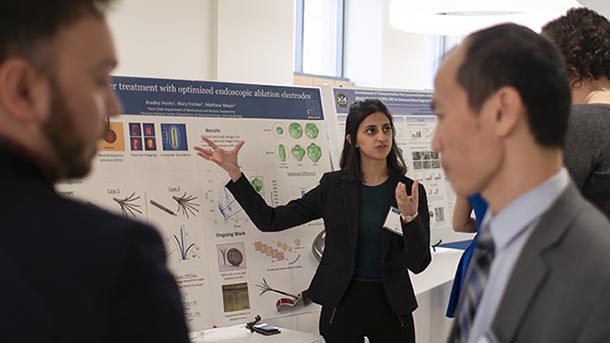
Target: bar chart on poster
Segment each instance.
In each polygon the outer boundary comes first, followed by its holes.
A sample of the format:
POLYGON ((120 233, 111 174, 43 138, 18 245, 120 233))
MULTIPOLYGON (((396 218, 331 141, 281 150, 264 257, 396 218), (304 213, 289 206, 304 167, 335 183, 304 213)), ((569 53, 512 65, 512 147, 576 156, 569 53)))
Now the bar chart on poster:
POLYGON ((255 314, 268 318, 294 315, 313 311, 300 295, 308 286, 318 262, 311 250, 314 239, 323 229, 322 221, 316 221, 278 233, 262 233, 255 227, 224 185, 229 181, 228 174, 212 162, 199 158, 193 150, 193 146, 206 146, 200 136, 206 136, 222 148, 231 149, 242 140, 246 142, 239 154, 240 166, 254 189, 272 206, 283 204, 300 196, 317 185, 324 172, 331 170, 329 146, 320 90, 316 88, 287 87, 183 80, 113 77, 112 85, 123 105, 123 114, 110 119, 109 130, 100 143, 92 174, 85 179, 64 182, 56 186, 59 192, 126 217, 153 224, 164 239, 169 266, 179 285, 191 330, 204 330, 214 325, 223 326, 245 322, 255 314))

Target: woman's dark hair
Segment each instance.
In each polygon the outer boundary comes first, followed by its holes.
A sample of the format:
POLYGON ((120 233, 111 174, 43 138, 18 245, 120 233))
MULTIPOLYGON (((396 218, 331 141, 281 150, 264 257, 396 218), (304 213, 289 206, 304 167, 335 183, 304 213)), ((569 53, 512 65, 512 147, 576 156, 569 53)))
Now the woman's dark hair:
POLYGON ((569 9, 566 14, 548 23, 542 27, 542 35, 554 41, 559 48, 566 62, 568 75, 571 84, 583 80, 595 80, 605 76, 610 80, 610 20, 592 10, 583 7, 569 9))
POLYGON ((379 112, 383 113, 389 120, 392 130, 392 142, 391 149, 387 157, 388 168, 390 172, 402 175, 406 174, 406 166, 400 151, 396 145, 395 136, 396 131, 393 122, 392 117, 387 107, 379 99, 367 99, 362 101, 357 101, 350 106, 346 122, 345 131, 345 137, 350 136, 351 144, 345 139, 340 161, 340 168, 349 176, 359 181, 363 181, 363 175, 360 164, 360 151, 356 146, 358 129, 365 118, 372 114, 379 112))

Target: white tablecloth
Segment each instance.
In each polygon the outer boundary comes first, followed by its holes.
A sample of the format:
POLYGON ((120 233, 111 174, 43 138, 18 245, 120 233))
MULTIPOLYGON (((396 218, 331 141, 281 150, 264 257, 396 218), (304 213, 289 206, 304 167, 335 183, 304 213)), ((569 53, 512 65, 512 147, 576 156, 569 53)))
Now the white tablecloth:
POLYGON ((281 328, 281 334, 266 336, 256 333, 252 333, 246 328, 244 324, 234 326, 211 329, 191 333, 193 343, 228 342, 264 343, 324 343, 322 337, 316 334, 307 333, 281 328))

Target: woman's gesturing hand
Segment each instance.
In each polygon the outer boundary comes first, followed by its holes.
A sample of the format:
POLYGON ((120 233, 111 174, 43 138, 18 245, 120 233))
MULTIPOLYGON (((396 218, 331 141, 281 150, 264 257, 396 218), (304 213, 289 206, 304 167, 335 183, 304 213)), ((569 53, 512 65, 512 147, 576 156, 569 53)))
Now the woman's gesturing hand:
POLYGON ((237 181, 241 176, 241 170, 238 164, 238 154, 241 148, 246 143, 242 139, 233 149, 229 151, 219 147, 215 143, 205 136, 201 136, 202 140, 209 145, 210 149, 196 146, 194 148, 199 156, 207 160, 215 163, 224 170, 227 171, 233 182, 237 181))
POLYGON ((418 185, 418 181, 416 180, 412 183, 411 196, 407 195, 406 189, 406 185, 400 181, 397 186, 395 190, 395 194, 397 205, 400 211, 403 218, 413 217, 417 215, 418 211, 419 202, 418 185))

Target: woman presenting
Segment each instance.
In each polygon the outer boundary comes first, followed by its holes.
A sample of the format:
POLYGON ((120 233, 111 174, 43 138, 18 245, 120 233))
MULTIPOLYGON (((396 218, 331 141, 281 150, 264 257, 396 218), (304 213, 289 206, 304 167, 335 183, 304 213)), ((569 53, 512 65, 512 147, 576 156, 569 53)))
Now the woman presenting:
POLYGON ((279 231, 322 218, 325 226, 325 251, 308 290, 311 299, 322 306, 319 328, 327 343, 348 342, 362 342, 365 335, 372 342, 415 342, 412 314, 417 305, 408 272, 420 273, 431 262, 430 247, 429 213, 424 186, 405 176, 406 166, 394 140, 395 131, 391 116, 386 106, 380 100, 366 100, 353 103, 348 113, 345 136, 339 171, 325 173, 317 186, 298 199, 293 200, 282 206, 270 207, 252 187, 238 166, 238 154, 244 142, 239 142, 233 150, 228 151, 218 147, 206 137, 201 137, 211 148, 195 147, 199 156, 214 162, 228 173, 231 179, 226 186, 259 230, 267 232, 279 231), (387 217, 393 218, 401 234, 383 228, 387 217), (391 206, 399 210, 400 215, 390 210, 391 206))

